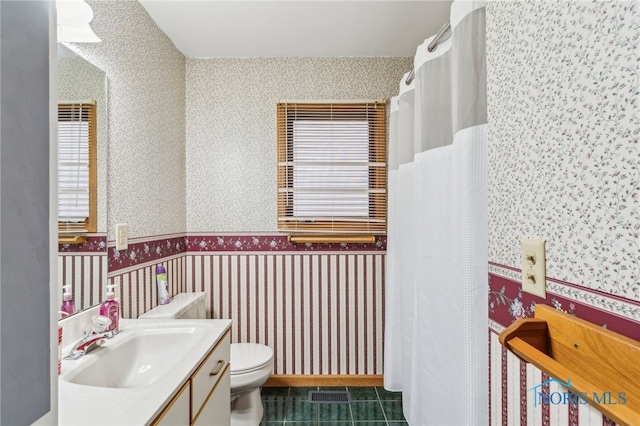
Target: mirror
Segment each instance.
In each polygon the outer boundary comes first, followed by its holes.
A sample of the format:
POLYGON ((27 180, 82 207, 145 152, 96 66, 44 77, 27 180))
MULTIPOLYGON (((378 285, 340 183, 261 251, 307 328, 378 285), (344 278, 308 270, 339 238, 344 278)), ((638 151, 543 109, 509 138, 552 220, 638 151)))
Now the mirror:
POLYGON ((86 309, 103 301, 107 282, 107 160, 108 156, 107 97, 107 76, 104 72, 59 42, 57 63, 58 79, 58 102, 64 103, 91 100, 95 101, 96 122, 96 149, 97 181, 96 185, 97 201, 97 211, 96 232, 82 234, 86 241, 81 244, 58 244, 58 308, 63 304, 63 285, 69 285, 76 312, 86 309))

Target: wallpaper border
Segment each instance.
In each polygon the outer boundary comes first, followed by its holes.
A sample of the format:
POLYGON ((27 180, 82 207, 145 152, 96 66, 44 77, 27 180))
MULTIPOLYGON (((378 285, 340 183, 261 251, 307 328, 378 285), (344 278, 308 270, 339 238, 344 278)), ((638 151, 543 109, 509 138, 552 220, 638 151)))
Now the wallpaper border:
POLYGON ((62 254, 82 253, 90 253, 105 254, 107 250, 107 239, 106 234, 93 234, 86 237, 86 241, 82 244, 58 244, 58 253, 62 254))
POLYGON ((496 329, 495 324, 506 327, 519 318, 533 317, 536 304, 540 303, 549 305, 566 312, 636 340, 640 340, 640 303, 586 288, 579 288, 574 284, 562 282, 547 277, 547 300, 521 291, 521 272, 515 268, 489 263, 489 319, 490 328, 496 329))
POLYGON ((266 251, 270 252, 285 251, 313 251, 324 252, 329 251, 333 252, 340 251, 386 251, 386 244, 387 240, 386 236, 376 236, 376 242, 372 244, 348 244, 344 243, 312 244, 293 244, 287 241, 288 236, 283 234, 257 235, 191 234, 186 237, 187 245, 187 251, 204 251, 225 252, 248 251, 266 251))
POLYGON ((147 237, 130 240, 126 250, 115 250, 115 242, 111 241, 108 244, 109 274, 113 275, 117 271, 143 265, 149 262, 158 262, 165 258, 187 253, 240 252, 356 252, 386 252, 387 236, 377 236, 374 244, 292 244, 287 241, 287 235, 277 234, 245 234, 199 233, 197 234, 171 234, 153 237, 147 237))
POLYGON ((110 276, 116 271, 137 266, 150 262, 160 261, 165 258, 186 253, 186 237, 175 234, 162 236, 142 238, 134 240, 130 240, 127 249, 123 250, 116 250, 114 243, 110 242, 108 247, 109 269, 110 276))

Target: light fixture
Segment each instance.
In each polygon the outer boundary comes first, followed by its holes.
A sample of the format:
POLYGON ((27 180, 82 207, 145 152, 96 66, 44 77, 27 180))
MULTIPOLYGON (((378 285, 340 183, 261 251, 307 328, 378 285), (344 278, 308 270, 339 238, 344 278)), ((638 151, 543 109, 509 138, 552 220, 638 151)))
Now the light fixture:
POLYGON ((94 33, 89 24, 93 18, 93 12, 90 6, 83 0, 56 0, 57 16, 57 28, 58 42, 94 43, 101 42, 101 39, 94 33))

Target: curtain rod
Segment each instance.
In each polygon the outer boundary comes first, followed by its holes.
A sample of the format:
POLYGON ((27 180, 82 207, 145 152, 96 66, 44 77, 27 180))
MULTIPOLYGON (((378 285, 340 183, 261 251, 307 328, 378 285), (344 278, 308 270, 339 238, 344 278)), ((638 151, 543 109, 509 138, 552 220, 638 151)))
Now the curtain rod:
MULTIPOLYGON (((451 28, 450 20, 443 25, 443 26, 434 37, 427 47, 428 52, 433 52, 442 38, 451 28)), ((412 69, 409 74, 405 82, 406 85, 410 85, 414 78, 414 70, 412 69)))

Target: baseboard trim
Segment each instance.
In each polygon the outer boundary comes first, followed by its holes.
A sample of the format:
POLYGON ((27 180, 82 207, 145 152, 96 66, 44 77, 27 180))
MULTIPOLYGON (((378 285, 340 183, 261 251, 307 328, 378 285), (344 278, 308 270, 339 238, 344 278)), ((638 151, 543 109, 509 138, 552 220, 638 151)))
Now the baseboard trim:
POLYGON ((271 375, 267 382, 262 386, 267 387, 295 387, 318 386, 383 386, 383 375, 271 375))

